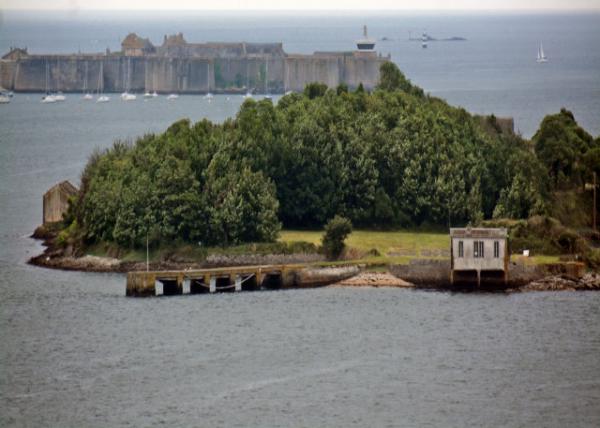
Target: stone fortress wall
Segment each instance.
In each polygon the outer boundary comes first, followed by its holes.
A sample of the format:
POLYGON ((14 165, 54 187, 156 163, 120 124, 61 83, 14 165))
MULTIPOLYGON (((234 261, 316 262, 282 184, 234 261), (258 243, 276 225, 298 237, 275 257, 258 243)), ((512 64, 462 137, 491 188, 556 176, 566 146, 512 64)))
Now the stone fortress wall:
POLYGON ((375 51, 325 52, 316 52, 312 55, 285 54, 281 43, 260 44, 256 43, 187 43, 181 34, 165 37, 162 45, 156 48, 146 39, 130 34, 123 42, 121 52, 111 53, 58 55, 31 55, 24 49, 14 48, 0 59, 0 86, 18 92, 85 92, 122 92, 126 90, 130 92, 155 91, 162 93, 243 93, 247 91, 258 93, 282 93, 288 91, 301 91, 307 83, 322 82, 333 88, 343 82, 353 89, 361 83, 367 89, 373 89, 378 81, 380 64, 391 58, 378 55, 375 51))

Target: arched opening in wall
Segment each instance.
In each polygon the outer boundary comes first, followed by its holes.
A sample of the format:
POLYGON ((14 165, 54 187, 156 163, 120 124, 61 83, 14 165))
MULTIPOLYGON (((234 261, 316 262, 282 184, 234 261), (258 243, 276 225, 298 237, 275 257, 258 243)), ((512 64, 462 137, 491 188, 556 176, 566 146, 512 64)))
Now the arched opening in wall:
POLYGON ((283 282, 281 273, 273 273, 271 274, 266 274, 262 285, 264 288, 271 289, 278 289, 282 288, 283 282))
POLYGON ((204 294, 209 293, 209 284, 205 283, 203 278, 199 279, 191 279, 190 282, 190 294, 204 294))
POLYGON ((174 295, 178 295, 182 294, 183 290, 182 284, 179 283, 178 280, 164 279, 160 279, 159 282, 161 282, 163 286, 163 295, 168 296, 174 295))
POLYGON ((242 275, 242 283, 241 285, 242 291, 255 291, 260 289, 256 277, 257 276, 253 274, 251 275, 242 275))
POLYGON ((235 284, 229 276, 224 276, 226 277, 220 277, 216 278, 216 292, 234 292, 235 290, 235 284))

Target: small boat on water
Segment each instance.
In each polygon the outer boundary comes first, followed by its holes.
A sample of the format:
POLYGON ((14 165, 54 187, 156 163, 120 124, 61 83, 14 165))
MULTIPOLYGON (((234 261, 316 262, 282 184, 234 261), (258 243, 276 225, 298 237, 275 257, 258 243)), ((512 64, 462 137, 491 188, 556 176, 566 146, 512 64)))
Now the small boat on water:
POLYGON ((143 97, 146 98, 152 98, 153 96, 153 94, 148 91, 144 93, 143 97))
POLYGON ((93 98, 93 97, 90 93, 86 93, 83 97, 84 100, 92 100, 93 98))
POLYGON ((536 62, 539 63, 545 63, 549 61, 545 55, 543 48, 543 45, 540 41, 540 46, 537 53, 537 58, 536 62))
POLYGON ((137 96, 126 91, 121 94, 121 99, 124 101, 133 101, 137 99, 137 96))
POLYGON ((214 98, 213 94, 210 92, 209 92, 205 94, 204 99, 206 99, 210 101, 211 100, 214 98))
POLYGON ((66 100, 66 96, 61 92, 60 91, 53 95, 56 101, 61 102, 65 101, 66 100))
POLYGON ((46 94, 46 95, 42 97, 41 102, 42 103, 46 104, 51 103, 55 103, 59 100, 57 100, 55 95, 51 94, 46 94))
POLYGON ((249 91, 244 95, 243 96, 244 99, 248 99, 253 98, 253 94, 249 91))
POLYGON ((111 101, 109 97, 105 95, 100 95, 102 96, 99 96, 96 102, 99 103, 103 103, 111 101))
POLYGON ((10 103, 11 98, 9 94, 7 93, 0 93, 0 104, 6 104, 10 103))
POLYGON ((428 46, 428 39, 429 39, 428 35, 424 32, 422 35, 421 44, 422 48, 426 49, 428 46))
POLYGON ((178 98, 179 97, 178 94, 173 94, 175 93, 171 94, 167 96, 167 100, 173 100, 178 98))
POLYGON ((158 95, 156 91, 155 90, 152 94, 153 99, 154 98, 158 97, 158 95))

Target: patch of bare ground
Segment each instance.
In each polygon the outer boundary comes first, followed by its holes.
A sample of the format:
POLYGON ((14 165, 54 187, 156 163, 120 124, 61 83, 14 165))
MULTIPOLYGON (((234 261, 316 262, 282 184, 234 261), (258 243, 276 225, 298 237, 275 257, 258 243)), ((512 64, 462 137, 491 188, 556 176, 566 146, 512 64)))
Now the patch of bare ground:
POLYGON ((335 283, 329 286, 332 287, 386 287, 409 288, 414 287, 414 285, 399 278, 398 278, 391 274, 386 272, 362 272, 352 277, 335 283))

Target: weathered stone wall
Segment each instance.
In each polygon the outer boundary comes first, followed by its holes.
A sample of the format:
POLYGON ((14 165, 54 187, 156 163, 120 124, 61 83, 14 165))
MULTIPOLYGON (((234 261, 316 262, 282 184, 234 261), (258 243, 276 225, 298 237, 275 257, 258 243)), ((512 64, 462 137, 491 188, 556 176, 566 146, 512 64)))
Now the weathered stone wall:
POLYGON ((258 93, 281 93, 288 90, 301 91, 307 83, 322 82, 333 88, 343 82, 353 88, 362 83, 368 89, 373 89, 378 80, 381 58, 363 58, 350 55, 342 56, 299 56, 277 57, 250 56, 238 58, 214 58, 130 57, 112 55, 35 55, 15 61, 0 61, 0 85, 13 91, 32 92, 59 91, 68 92, 97 91, 99 87, 105 92, 141 92, 145 90, 161 92, 203 93, 209 90, 215 92, 240 92, 248 87, 258 93), (268 87, 264 86, 268 79, 268 87))
POLYGON ((67 211, 69 195, 64 192, 62 192, 57 187, 56 189, 47 193, 43 197, 43 222, 44 224, 62 221, 63 214, 67 211))
POLYGON ((13 85, 13 79, 15 75, 16 63, 17 62, 5 60, 0 60, 0 87, 7 89, 12 89, 13 85))

